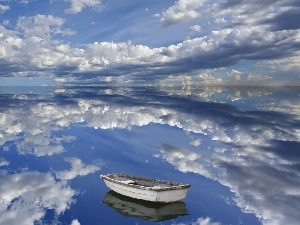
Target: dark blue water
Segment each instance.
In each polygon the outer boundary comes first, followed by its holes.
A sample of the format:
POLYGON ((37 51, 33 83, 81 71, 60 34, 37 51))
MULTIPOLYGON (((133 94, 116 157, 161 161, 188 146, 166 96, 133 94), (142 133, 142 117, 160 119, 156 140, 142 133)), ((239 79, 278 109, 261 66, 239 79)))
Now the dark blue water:
POLYGON ((218 225, 229 224, 297 224, 300 220, 300 88, 202 88, 180 89, 154 88, 102 88, 96 87, 82 88, 35 88, 1 87, 0 96, 0 224, 61 224, 65 225, 124 224, 218 225), (156 204, 128 198, 112 193, 105 185, 98 175, 117 172, 181 182, 191 184, 187 197, 182 202, 170 204, 156 204))

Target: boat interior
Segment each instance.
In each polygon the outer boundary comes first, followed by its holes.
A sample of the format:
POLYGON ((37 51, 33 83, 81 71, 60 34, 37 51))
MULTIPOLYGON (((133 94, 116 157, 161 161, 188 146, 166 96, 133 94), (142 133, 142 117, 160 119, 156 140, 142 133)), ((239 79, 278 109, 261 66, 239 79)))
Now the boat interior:
POLYGON ((143 186, 148 187, 170 187, 179 185, 180 184, 161 180, 156 179, 146 178, 139 177, 126 175, 120 174, 111 174, 109 177, 113 179, 126 184, 130 184, 143 186))

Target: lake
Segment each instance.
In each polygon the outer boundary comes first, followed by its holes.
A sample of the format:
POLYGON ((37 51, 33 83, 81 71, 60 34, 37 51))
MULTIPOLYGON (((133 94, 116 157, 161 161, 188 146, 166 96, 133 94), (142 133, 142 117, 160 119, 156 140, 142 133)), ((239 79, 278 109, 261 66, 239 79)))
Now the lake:
POLYGON ((300 224, 300 88, 282 88, 250 87, 246 88, 222 87, 186 87, 182 88, 160 87, 137 88, 67 87, 0 87, 0 225, 20 224, 24 225, 53 224, 72 225, 127 224, 218 225, 241 224, 245 225, 268 224, 300 224), (115 194, 106 187, 98 175, 118 172, 191 184, 186 198, 180 202, 169 204, 157 204, 140 201, 115 194))

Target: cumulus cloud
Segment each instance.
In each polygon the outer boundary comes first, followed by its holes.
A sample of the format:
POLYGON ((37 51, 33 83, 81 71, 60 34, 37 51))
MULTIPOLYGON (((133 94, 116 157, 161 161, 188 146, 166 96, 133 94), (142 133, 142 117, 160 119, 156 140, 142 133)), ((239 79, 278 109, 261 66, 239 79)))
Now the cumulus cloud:
POLYGON ((62 171, 56 172, 56 176, 60 179, 66 180, 70 180, 75 178, 78 176, 85 176, 91 173, 93 173, 99 171, 101 166, 99 162, 96 163, 92 165, 85 165, 80 159, 75 157, 70 157, 72 158, 66 158, 65 161, 71 164, 71 170, 62 171))
POLYGON ((201 140, 199 139, 197 139, 190 142, 190 144, 194 146, 200 146, 201 144, 201 140))
MULTIPOLYGON (((262 61, 255 66, 266 66, 270 68, 274 68, 270 74, 264 76, 259 82, 267 84, 274 78, 274 74, 280 71, 297 71, 299 65, 298 60, 299 51, 295 51, 299 42, 299 29, 281 23, 279 17, 289 14, 292 19, 299 6, 290 0, 282 1, 268 1, 268 5, 261 1, 228 1, 221 3, 208 5, 207 1, 193 0, 181 0, 160 15, 163 24, 168 25, 198 17, 202 7, 209 8, 214 21, 222 21, 227 24, 222 27, 222 23, 215 29, 208 31, 206 35, 197 37, 167 46, 157 47, 150 47, 146 45, 136 45, 129 42, 95 42, 80 47, 75 47, 59 39, 66 35, 76 35, 75 31, 65 27, 65 19, 55 16, 38 14, 31 17, 22 16, 18 18, 16 26, 8 28, 0 25, 0 64, 2 69, 0 74, 4 76, 47 76, 59 79, 65 79, 67 83, 85 82, 96 83, 106 82, 111 84, 118 81, 135 83, 155 81, 170 75, 179 76, 184 73, 193 73, 198 70, 222 68, 235 65, 244 60, 262 61)), ((76 13, 87 7, 97 7, 101 6, 101 1, 70 1, 72 7, 67 10, 71 13, 76 13)), ((255 83, 259 77, 240 74, 246 79, 255 83)), ((189 27, 196 33, 202 30, 202 24, 189 27)), ((226 83, 226 78, 218 81, 226 83)))
POLYGON ((0 186, 1 197, 0 200, 0 224, 5 224, 9 225, 18 224, 31 225, 40 220, 45 216, 47 209, 52 209, 56 215, 60 215, 68 209, 74 201, 73 196, 75 195, 75 191, 70 188, 65 182, 57 181, 49 173, 45 174, 37 172, 20 172, 22 173, 8 174, 0 174, 1 181, 0 186))
MULTIPOLYGON (((116 75, 124 74, 125 69, 127 74, 138 75, 141 68, 144 74, 143 78, 147 80, 147 74, 155 75, 161 75, 173 73, 176 74, 184 72, 188 72, 199 69, 204 69, 228 66, 236 64, 242 59, 255 60, 258 58, 265 59, 269 58, 271 54, 284 57, 287 52, 279 52, 280 44, 275 48, 271 47, 273 43, 279 42, 283 39, 288 38, 289 31, 278 34, 271 34, 268 36, 259 35, 262 33, 261 27, 245 28, 228 28, 221 30, 212 32, 209 36, 187 40, 176 45, 171 45, 167 47, 153 48, 141 45, 133 45, 130 43, 96 43, 88 45, 88 49, 84 51, 83 56, 77 70, 82 72, 89 71, 101 71, 103 74, 116 75)), ((297 42, 290 42, 291 48, 297 42)), ((281 47, 286 48, 286 43, 281 47)))
POLYGON ((204 154, 199 157, 191 157, 191 155, 198 154, 194 152, 172 146, 167 147, 162 147, 162 158, 166 160, 179 170, 183 172, 193 172, 217 181, 226 186, 236 195, 233 200, 244 212, 253 213, 260 219, 263 224, 296 224, 299 218, 298 212, 295 206, 299 204, 299 173, 296 168, 297 163, 292 160, 291 161, 281 157, 271 150, 266 152, 259 148, 253 146, 248 147, 228 149, 221 151, 216 149, 209 154, 204 154), (286 179, 286 175, 291 177, 286 179), (275 195, 279 199, 274 199, 275 195), (271 189, 268 187, 275 187, 271 189))
MULTIPOLYGON (((264 97, 260 105, 256 104, 251 106, 272 111, 245 111, 224 103, 224 98, 232 100, 262 95, 271 95, 271 91, 263 92, 259 89, 243 90, 244 89, 223 90, 217 89, 212 93, 205 94, 197 93, 204 101, 190 101, 182 106, 183 96, 178 97, 179 92, 174 93, 166 91, 165 97, 148 95, 142 103, 136 100, 136 94, 123 93, 120 89, 115 90, 95 89, 86 93, 81 88, 79 98, 75 88, 57 91, 48 102, 43 100, 30 99, 30 95, 26 95, 26 101, 14 98, 14 102, 3 98, 0 117, 1 135, 0 144, 5 148, 7 142, 20 142, 19 138, 26 142, 27 138, 37 136, 43 139, 43 133, 55 140, 55 132, 72 124, 85 121, 86 126, 92 128, 111 129, 116 128, 129 129, 133 126, 143 126, 149 124, 164 124, 177 127, 187 132, 204 136, 214 143, 218 144, 217 148, 199 152, 166 144, 161 145, 160 156, 179 170, 183 172, 193 172, 215 180, 228 187, 236 195, 234 200, 239 207, 246 212, 254 213, 264 224, 292 224, 300 218, 295 206, 299 205, 299 173, 297 168, 299 155, 295 151, 299 145, 300 136, 299 123, 299 103, 298 95, 289 101, 280 100, 275 94, 272 101, 266 103, 264 97), (59 104, 54 104, 54 99, 59 99, 59 104), (74 101, 69 101, 69 96, 73 96, 74 101), (281 196, 275 200, 273 196, 281 196), (269 186, 276 187, 270 190, 269 186), (223 98, 218 99, 217 94, 223 98)), ((84 176, 97 171, 101 168, 101 163, 97 162, 87 165, 77 158, 69 158, 65 160, 71 164, 71 169, 55 172, 58 179, 69 180, 79 176, 84 176)), ((193 150, 200 144, 204 147, 197 139, 193 144, 193 150)), ((54 142, 63 143, 60 138, 54 142)), ((6 164, 6 160, 2 160, 2 164, 6 164)))
POLYGON ((51 131, 48 131, 50 132, 40 130, 41 133, 35 134, 28 134, 31 136, 26 136, 25 138, 15 142, 17 149, 18 152, 23 155, 28 154, 34 155, 38 157, 45 156, 49 156, 63 153, 65 150, 64 146, 63 148, 63 143, 67 143, 75 139, 73 138, 75 137, 67 136, 59 137, 55 137, 51 136, 51 131))
MULTIPOLYGON (((40 68, 48 69, 55 68, 59 64, 59 59, 64 57, 64 55, 61 51, 57 51, 56 47, 60 42, 52 39, 52 35, 73 35, 72 31, 68 29, 63 29, 64 19, 58 17, 43 15, 37 15, 33 17, 20 17, 17 22, 16 29, 19 32, 8 30, 2 26, 0 26, 1 35, 0 33, 0 64, 2 64, 5 69, 2 71, 6 74, 11 73, 11 76, 40 76, 41 73, 40 68), (21 37, 19 37, 18 32, 22 33, 21 37)), ((46 70, 42 74, 48 74, 46 70)), ((64 66, 68 67, 68 63, 64 66)))
POLYGON ((279 100, 275 102, 270 102, 267 104, 258 104, 257 107, 264 110, 268 110, 273 111, 280 112, 288 114, 292 114, 298 117, 299 120, 300 118, 300 103, 295 98, 294 100, 290 99, 291 100, 279 100))
MULTIPOLYGON (((288 57, 280 59, 267 60, 259 63, 256 63, 261 67, 269 69, 270 71, 274 71, 279 70, 283 72, 293 72, 298 73, 299 70, 300 72, 300 57, 298 56, 291 56, 293 57, 288 57)), ((299 53, 300 55, 300 52, 299 53)))
POLYGON ((257 83, 261 82, 268 81, 272 80, 272 77, 268 76, 261 76, 261 75, 259 76, 251 74, 249 74, 247 78, 248 81, 253 81, 253 83, 257 83))
POLYGON ((71 223, 71 225, 80 225, 79 221, 76 219, 74 219, 71 223))
MULTIPOLYGON (((214 117, 211 117, 212 112, 204 105, 202 111, 196 110, 199 106, 195 105, 191 108, 194 113, 192 120, 189 114, 177 112, 178 107, 170 108, 160 108, 137 105, 134 107, 131 105, 108 104, 104 99, 98 98, 94 99, 90 97, 79 99, 71 104, 67 102, 64 104, 54 104, 51 102, 40 102, 34 99, 26 101, 28 105, 23 105, 22 108, 17 106, 4 110, 0 115, 1 135, 0 144, 3 145, 11 140, 15 141, 19 153, 24 154, 32 154, 40 156, 59 154, 65 150, 63 146, 64 143, 73 141, 74 137, 59 136, 59 131, 75 123, 85 122, 87 126, 104 129, 123 128, 129 129, 133 126, 142 126, 151 123, 167 124, 171 126, 176 126, 190 132, 190 131, 201 134, 205 134, 213 140, 218 140, 227 143, 235 143, 239 145, 256 144, 262 146, 267 146, 270 138, 282 140, 298 140, 294 137, 295 131, 288 132, 291 127, 277 118, 276 114, 272 115, 272 121, 276 121, 277 126, 274 130, 274 125, 261 118, 259 114, 245 113, 244 114, 235 108, 224 105, 218 105, 224 113, 222 114, 216 109, 214 117), (238 119, 245 116, 253 119, 251 123, 246 123, 241 126, 238 119), (234 125, 234 129, 227 129, 224 124, 230 124, 234 125)), ((232 91, 208 88, 195 93, 194 90, 184 89, 173 94, 196 94, 205 101, 223 101, 217 97, 226 94, 228 99, 235 100, 252 96, 256 96, 270 94, 270 92, 263 92, 259 89, 246 91, 237 89, 232 91)), ((114 90, 105 90, 102 94, 107 95, 114 90)), ((291 104, 293 107, 293 111, 297 112, 297 104, 291 104)), ((160 89, 170 95, 173 93, 166 89, 160 89)), ((57 95, 64 95, 69 92, 65 93, 58 90, 57 95)), ((280 105, 273 105, 272 108, 280 108, 280 105)), ((127 102, 128 98, 123 101, 127 102)), ((278 99, 276 102, 281 103, 278 99)))
MULTIPOLYGON (((233 15, 234 19, 230 23, 238 23, 238 26, 230 26, 214 30, 204 36, 186 40, 180 43, 163 47, 151 47, 144 45, 136 45, 129 42, 97 42, 88 44, 79 49, 56 39, 60 36, 76 34, 70 29, 64 27, 65 19, 49 15, 38 15, 31 17, 20 17, 14 30, 0 26, 0 64, 3 68, 1 74, 7 76, 38 76, 42 73, 59 79, 62 75, 67 82, 80 82, 84 81, 98 82, 106 80, 105 77, 122 77, 122 81, 151 81, 173 74, 175 76, 196 71, 202 69, 210 69, 221 68, 234 65, 243 60, 265 60, 267 65, 275 64, 279 67, 287 67, 287 58, 294 59, 289 65, 296 69, 298 52, 288 50, 297 48, 298 42, 299 30, 288 29, 272 30, 269 23, 265 22, 260 23, 248 21, 238 21, 240 13, 254 13, 250 9, 241 8, 242 12, 235 10, 233 15)), ((172 15, 178 11, 180 15, 202 5, 204 1, 178 1, 170 11, 172 15)), ((220 4, 215 10, 224 18, 234 11, 226 5, 220 4)), ((81 6, 92 5, 96 2, 86 2, 76 1, 81 6)), ((199 25, 190 27, 196 32, 201 29, 199 25)), ((245 5, 246 8, 250 7, 250 3, 245 5)), ((266 75, 265 80, 271 80, 266 75)), ((255 80, 253 76, 249 80, 255 80)), ((283 12, 278 10, 278 14, 283 12)))
POLYGON ((101 0, 65 0, 67 1, 71 3, 71 4, 70 8, 66 9, 65 12, 71 14, 75 14, 79 13, 85 8, 90 7, 97 10, 100 10, 102 6, 101 0))
POLYGON ((184 22, 190 20, 194 19, 200 16, 200 12, 197 10, 207 1, 205 0, 179 0, 172 6, 165 11, 160 14, 162 15, 158 14, 155 16, 160 17, 160 22, 162 26, 168 26, 184 22))
POLYGON ((194 85, 205 86, 216 86, 224 83, 222 78, 219 76, 209 71, 205 70, 204 71, 200 73, 188 74, 184 74, 170 75, 166 77, 159 80, 159 83, 162 88, 164 86, 169 87, 176 87, 189 88, 194 85))
POLYGON ((48 37, 48 38, 52 35, 60 34, 63 35, 72 35, 75 33, 69 29, 63 30, 62 27, 65 21, 63 18, 50 15, 42 15, 38 14, 35 16, 31 17, 27 17, 23 16, 19 18, 17 22, 16 29, 20 31, 27 37, 32 37, 36 36, 41 37, 48 37))
POLYGON ((197 33, 201 31, 201 26, 199 25, 194 25, 189 28, 194 32, 198 32, 197 33))
POLYGON ((68 125, 70 121, 68 122, 63 119, 63 112, 56 111, 55 107, 50 106, 46 106, 43 104, 38 104, 29 108, 23 107, 24 108, 15 109, 13 114, 9 113, 0 113, 0 123, 1 127, 0 134, 0 145, 4 144, 8 141, 14 139, 17 150, 20 154, 31 154, 39 157, 42 156, 48 156, 52 155, 59 154, 65 151, 62 143, 67 143, 73 141, 75 137, 69 136, 58 136, 52 133, 59 130, 68 125), (48 125, 50 121, 56 120, 55 126, 48 125), (18 122, 19 118, 24 118, 27 117, 22 123, 18 122), (24 132, 27 134, 22 138, 18 135, 24 132), (46 119, 47 115, 52 115, 50 120, 46 119), (44 116, 40 115, 44 113, 44 116))
POLYGON ((166 145, 168 144, 164 144, 161 146, 161 150, 162 158, 168 162, 176 167, 179 171, 184 172, 194 172, 202 175, 208 177, 212 177, 211 173, 206 167, 204 164, 207 164, 207 162, 201 160, 201 163, 200 161, 201 155, 198 153, 193 152, 183 149, 178 148, 174 146, 166 145))
POLYGON ((296 21, 296 19, 299 15, 299 10, 300 6, 294 0, 274 1, 269 0, 263 1, 256 0, 254 1, 226 1, 222 3, 218 3, 214 5, 215 10, 214 12, 216 17, 222 16, 223 17, 230 18, 231 23, 238 25, 249 25, 253 26, 260 25, 265 25, 272 30, 294 30, 300 28, 298 23, 293 23, 290 21, 296 21))
POLYGON ((10 9, 11 8, 7 5, 4 5, 0 4, 0 14, 4 13, 10 9))
POLYGON ((4 159, 5 158, 0 158, 0 166, 5 166, 9 165, 9 162, 4 159))

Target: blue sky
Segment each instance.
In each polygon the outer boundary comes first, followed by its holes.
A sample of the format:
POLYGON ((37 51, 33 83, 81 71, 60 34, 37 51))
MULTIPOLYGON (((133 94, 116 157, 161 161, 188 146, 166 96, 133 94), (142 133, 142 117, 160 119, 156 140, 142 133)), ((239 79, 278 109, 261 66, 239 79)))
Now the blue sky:
POLYGON ((152 0, 131 0, 125 1, 107 0, 0 0, 0 85, 18 85, 43 84, 76 85, 80 84, 95 85, 213 85, 300 85, 300 5, 299 0, 193 0, 164 1, 152 0))

